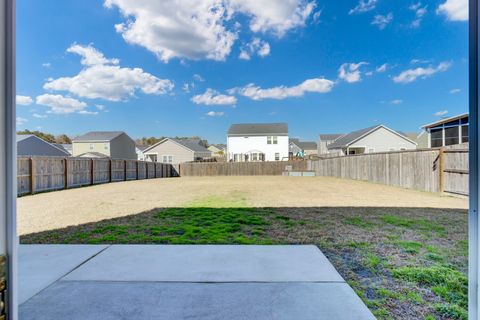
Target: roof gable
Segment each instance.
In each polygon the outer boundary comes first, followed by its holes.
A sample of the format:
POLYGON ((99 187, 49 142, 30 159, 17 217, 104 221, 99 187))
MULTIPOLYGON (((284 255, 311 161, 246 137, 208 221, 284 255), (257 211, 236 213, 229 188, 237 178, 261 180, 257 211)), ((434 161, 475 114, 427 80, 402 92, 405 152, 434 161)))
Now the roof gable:
POLYGON ((120 131, 92 131, 85 134, 84 134, 73 139, 73 142, 83 142, 102 141, 110 141, 125 133, 126 132, 120 131))
POLYGON ((326 147, 329 149, 336 149, 348 147, 350 145, 366 136, 375 131, 381 128, 383 128, 392 133, 397 135, 410 142, 416 145, 416 143, 404 135, 383 125, 374 126, 354 131, 339 138, 331 144, 326 147))

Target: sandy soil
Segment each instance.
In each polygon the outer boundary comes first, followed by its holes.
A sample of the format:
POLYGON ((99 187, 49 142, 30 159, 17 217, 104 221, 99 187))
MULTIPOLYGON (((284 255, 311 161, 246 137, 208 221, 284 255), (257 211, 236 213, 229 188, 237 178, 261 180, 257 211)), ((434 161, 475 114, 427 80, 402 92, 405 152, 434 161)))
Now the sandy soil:
POLYGON ((211 197, 231 198, 245 202, 250 206, 259 207, 417 207, 444 208, 469 208, 467 199, 392 187, 364 182, 325 177, 292 177, 272 176, 258 177, 212 177, 157 179, 114 183, 54 192, 22 197, 18 199, 18 234, 24 234, 59 228, 134 214, 157 208, 185 206, 192 202, 211 197))

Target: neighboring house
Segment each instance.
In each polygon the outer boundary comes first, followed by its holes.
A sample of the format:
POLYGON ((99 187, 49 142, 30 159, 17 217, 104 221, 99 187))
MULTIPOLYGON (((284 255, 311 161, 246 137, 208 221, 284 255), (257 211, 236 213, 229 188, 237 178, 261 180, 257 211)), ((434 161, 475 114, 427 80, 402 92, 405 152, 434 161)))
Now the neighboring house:
POLYGON ((210 145, 207 149, 211 151, 212 153, 212 157, 221 158, 226 156, 227 150, 227 149, 226 145, 222 144, 218 144, 214 145, 210 145))
POLYGON ((61 157, 67 157, 71 155, 62 149, 34 135, 30 134, 24 135, 16 135, 17 149, 17 156, 38 156, 61 157))
POLYGON ((61 149, 66 152, 70 155, 72 155, 72 144, 62 144, 54 143, 53 145, 61 149))
POLYGON ((427 149, 428 147, 428 134, 425 132, 427 131, 423 131, 419 133, 413 133, 415 132, 405 134, 408 138, 417 143, 417 149, 427 149))
POLYGON ((179 139, 167 138, 149 147, 143 151, 147 161, 159 162, 164 163, 179 164, 187 162, 197 161, 212 158, 212 152, 200 144, 200 140, 196 139, 179 139))
POLYGON ((89 132, 73 139, 73 156, 79 156, 88 153, 96 154, 97 153, 115 159, 130 159, 137 160, 137 155, 135 151, 135 143, 125 132, 117 131, 97 131, 95 132, 89 132))
POLYGON ((329 153, 328 146, 329 145, 335 142, 336 140, 345 135, 346 134, 320 134, 319 137, 319 141, 317 145, 318 151, 318 155, 324 155, 329 153))
POLYGON ((289 151, 288 125, 285 123, 268 123, 264 124, 232 124, 228 132, 227 139, 228 161, 238 162, 253 161, 280 161, 288 159, 289 151))
POLYGON ((145 161, 146 159, 146 157, 144 153, 144 150, 148 148, 147 146, 137 145, 136 144, 136 148, 135 148, 137 156, 137 160, 141 161, 145 161))
POLYGON ((393 130, 383 125, 375 126, 355 131, 340 137, 327 146, 329 153, 340 155, 348 155, 383 152, 407 150, 412 150, 417 148, 417 143, 413 141, 403 134, 393 130))
POLYGON ((290 140, 289 138, 289 152, 290 156, 296 156, 307 157, 313 155, 317 155, 318 153, 317 144, 316 142, 304 141, 299 141, 301 140, 295 138, 291 138, 290 140))
POLYGON ((77 156, 77 157, 90 158, 110 158, 106 155, 98 152, 88 152, 78 155, 77 156))
POLYGON ((465 113, 460 115, 439 120, 439 121, 423 126, 423 130, 424 129, 428 136, 428 148, 442 147, 464 143, 469 141, 468 131, 469 121, 469 114, 465 113))

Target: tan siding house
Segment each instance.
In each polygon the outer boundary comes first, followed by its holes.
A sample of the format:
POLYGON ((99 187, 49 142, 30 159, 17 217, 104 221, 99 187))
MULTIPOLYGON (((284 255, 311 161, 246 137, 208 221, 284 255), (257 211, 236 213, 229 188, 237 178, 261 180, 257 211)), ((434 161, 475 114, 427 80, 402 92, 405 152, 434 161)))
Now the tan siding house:
POLYGON ((199 144, 199 140, 187 139, 173 139, 167 138, 152 146, 143 151, 148 161, 177 164, 194 161, 201 159, 211 158, 212 152, 199 144))
POLYGON ((72 145, 72 152, 75 157, 81 157, 87 154, 101 154, 114 159, 137 159, 137 156, 135 143, 125 132, 112 132, 102 131, 100 132, 89 132, 74 139, 72 145))

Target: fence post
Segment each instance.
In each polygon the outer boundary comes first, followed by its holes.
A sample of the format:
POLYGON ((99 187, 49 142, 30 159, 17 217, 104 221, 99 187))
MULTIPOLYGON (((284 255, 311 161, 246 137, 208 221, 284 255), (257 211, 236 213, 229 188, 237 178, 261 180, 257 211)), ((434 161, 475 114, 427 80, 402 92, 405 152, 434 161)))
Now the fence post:
POLYGON ((140 179, 139 178, 139 163, 137 159, 136 164, 136 180, 140 179))
POLYGON ((30 158, 29 162, 30 180, 30 193, 33 195, 35 192, 34 188, 35 182, 34 167, 33 162, 33 158, 30 158))
POLYGON ((110 157, 109 162, 109 174, 110 172, 109 177, 109 182, 112 182, 112 175, 113 177, 112 170, 113 170, 112 167, 112 160, 110 157))
POLYGON ((444 147, 443 147, 439 149, 439 192, 442 193, 444 192, 445 188, 445 156, 444 147))
POLYGON ((68 189, 68 165, 67 165, 68 163, 67 158, 64 158, 64 189, 68 189))
POLYGON ((124 181, 127 181, 127 160, 124 160, 124 181))
POLYGON ((93 164, 94 159, 92 158, 91 157, 90 166, 90 184, 93 185, 94 183, 94 162, 93 164))
POLYGON ((145 179, 149 179, 148 173, 149 171, 148 164, 149 163, 145 162, 145 171, 146 169, 145 175, 145 179))

